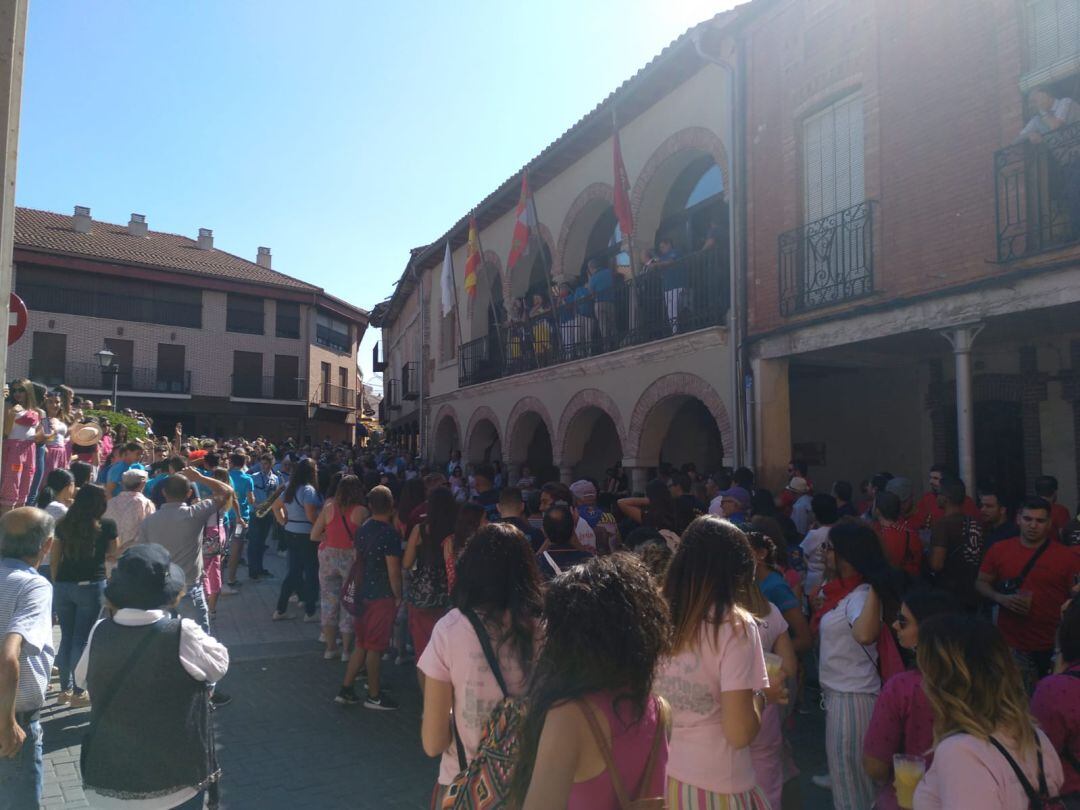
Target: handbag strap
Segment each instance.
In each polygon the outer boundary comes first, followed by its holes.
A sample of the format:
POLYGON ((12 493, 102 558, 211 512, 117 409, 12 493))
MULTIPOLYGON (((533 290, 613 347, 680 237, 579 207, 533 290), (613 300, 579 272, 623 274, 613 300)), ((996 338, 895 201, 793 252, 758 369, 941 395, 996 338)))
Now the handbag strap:
MULTIPOLYGON (((671 709, 666 699, 661 696, 656 696, 657 708, 657 726, 652 745, 640 786, 639 794, 643 793, 648 790, 652 781, 658 758, 662 739, 669 736, 669 732, 671 720, 671 709)), ((639 795, 639 799, 647 797, 639 795)))
POLYGON ((1020 782, 1031 804, 1035 808, 1042 807, 1044 799, 1050 798, 1048 787, 1046 782, 1041 749, 1041 745, 1036 734, 1036 746, 1039 784, 1038 794, 1028 779, 1026 775, 1015 760, 998 740, 990 735, 989 742, 1004 756, 1020 782))
POLYGON ((631 810, 630 800, 615 763, 610 746, 603 733, 594 707, 588 699, 580 699, 578 703, 588 723, 597 746, 604 760, 606 769, 609 774, 612 786, 622 810, 631 810))
POLYGON ((486 628, 475 612, 471 609, 466 608, 461 611, 471 623, 476 633, 486 660, 500 688, 504 698, 510 696, 496 656, 492 647, 489 635, 486 628))
POLYGON ((1049 547, 1051 540, 1048 538, 1035 552, 1022 569, 1017 579, 1022 587, 1024 581, 1033 569, 1039 558, 1049 547))
POLYGON ((346 532, 346 536, 353 540, 354 530, 350 529, 348 521, 346 518, 343 510, 335 504, 335 509, 338 511, 339 517, 346 532))

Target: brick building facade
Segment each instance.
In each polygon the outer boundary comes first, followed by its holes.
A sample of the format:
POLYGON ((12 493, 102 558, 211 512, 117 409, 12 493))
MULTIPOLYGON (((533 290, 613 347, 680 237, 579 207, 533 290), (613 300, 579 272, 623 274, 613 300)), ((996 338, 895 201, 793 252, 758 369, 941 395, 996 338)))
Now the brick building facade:
POLYGON ((93 401, 111 396, 112 374, 100 371, 95 353, 105 346, 115 355, 120 404, 152 415, 158 432, 167 431, 179 420, 191 434, 345 439, 352 440, 358 404, 356 356, 367 322, 367 313, 327 294, 320 288, 273 270, 269 249, 261 247, 254 263, 213 248, 213 234, 204 228, 196 239, 150 231, 139 214, 126 226, 91 220, 89 209, 77 208, 75 217, 21 208, 16 213, 14 291, 23 298, 30 312, 26 335, 9 349, 8 374, 50 384, 65 383, 93 401))
POLYGON ((1059 478, 1063 499, 1074 507, 1078 481, 1074 377, 1080 293, 1080 268, 1068 210, 1069 168, 1080 132, 1065 126, 1042 144, 1013 144, 1032 112, 1024 93, 1045 82, 1057 96, 1078 96, 1078 4, 1069 0, 967 0, 907 3, 786 0, 764 4, 745 28, 747 183, 748 346, 755 386, 758 463, 767 480, 778 484, 791 455, 807 455, 815 479, 848 478, 884 469, 922 481, 930 464, 942 461, 960 470, 968 485, 995 486, 1014 499, 1031 490, 1034 477, 1047 472, 1059 478))

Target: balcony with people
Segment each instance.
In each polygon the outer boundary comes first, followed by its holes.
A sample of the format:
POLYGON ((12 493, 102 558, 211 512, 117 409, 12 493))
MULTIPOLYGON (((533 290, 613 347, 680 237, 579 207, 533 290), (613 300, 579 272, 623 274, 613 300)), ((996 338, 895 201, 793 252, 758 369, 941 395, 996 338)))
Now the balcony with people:
POLYGON ((1074 74, 1056 82, 1036 86, 1028 92, 1029 119, 1014 141, 994 155, 997 254, 998 262, 1009 262, 1080 244, 1080 104, 1071 97, 1079 88, 1080 75, 1074 74))
POLYGON ((622 234, 610 200, 602 196, 588 201, 574 214, 555 252, 547 245, 532 258, 531 265, 511 276, 509 311, 504 312, 501 284, 496 272, 487 291, 486 275, 481 274, 485 311, 473 311, 474 328, 481 333, 459 347, 459 387, 467 386, 555 365, 578 361, 726 323, 729 302, 728 205, 723 193, 723 175, 711 154, 696 151, 673 158, 658 184, 664 187, 643 202, 644 222, 654 236, 643 250, 622 234))

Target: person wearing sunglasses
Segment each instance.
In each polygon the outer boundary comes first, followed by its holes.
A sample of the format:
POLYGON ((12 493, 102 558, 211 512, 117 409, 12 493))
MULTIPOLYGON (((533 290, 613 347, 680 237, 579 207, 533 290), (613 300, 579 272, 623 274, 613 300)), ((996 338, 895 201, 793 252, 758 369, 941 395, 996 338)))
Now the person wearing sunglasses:
MULTIPOLYGON (((932 760, 933 732, 933 714, 923 688, 922 672, 914 667, 893 676, 884 685, 876 703, 863 744, 863 767, 879 787, 875 807, 881 810, 896 810, 900 807, 893 784, 892 771, 893 756, 897 754, 924 757, 928 769, 932 760)), ((917 645, 919 625, 934 616, 958 612, 959 608, 954 597, 946 591, 925 588, 916 588, 906 594, 892 624, 901 647, 913 653, 917 645)))

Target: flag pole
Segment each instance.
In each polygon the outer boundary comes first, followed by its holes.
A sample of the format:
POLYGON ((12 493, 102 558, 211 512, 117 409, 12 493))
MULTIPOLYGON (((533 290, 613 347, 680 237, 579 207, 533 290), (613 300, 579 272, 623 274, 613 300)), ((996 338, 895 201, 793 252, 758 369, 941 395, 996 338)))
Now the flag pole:
MULTIPOLYGON (((630 260, 631 278, 636 278, 637 259, 633 232, 624 235, 627 241, 630 260)), ((613 140, 619 138, 619 130, 617 120, 617 107, 613 102, 612 107, 612 112, 613 140)), ((621 142, 619 151, 621 164, 625 173, 625 164, 622 159, 621 142)), ((622 178, 614 178, 621 183, 622 178)))
MULTIPOLYGON (((545 257, 545 244, 540 232, 540 219, 538 209, 536 205, 534 188, 530 182, 529 187, 529 203, 532 207, 532 213, 535 220, 534 234, 530 233, 530 240, 535 236, 539 244, 539 252, 547 287, 547 295, 550 312, 550 331, 553 336, 553 344, 556 344, 557 352, 561 352, 561 335, 559 331, 556 311, 553 294, 554 283, 552 278, 550 264, 545 257)), ((525 172, 527 175, 530 169, 526 167, 525 172)))
MULTIPOLYGON (((458 294, 456 282, 456 275, 450 242, 450 236, 447 239, 447 254, 449 258, 452 286, 453 284, 455 318, 459 340, 459 349, 458 353, 460 356, 464 344, 461 326, 461 312, 458 300, 458 294)), ((463 364, 463 359, 459 356, 459 363, 463 364)))
MULTIPOLYGON (((506 345, 503 341, 502 330, 500 320, 498 316, 498 311, 495 307, 495 302, 489 294, 489 308, 493 317, 500 353, 506 352, 506 345)), ((478 250, 480 254, 480 269, 483 269, 486 262, 480 234, 480 229, 478 224, 475 220, 475 208, 470 214, 470 227, 475 223, 476 229, 478 250)), ((502 294, 502 289, 500 283, 500 297, 502 294)))

